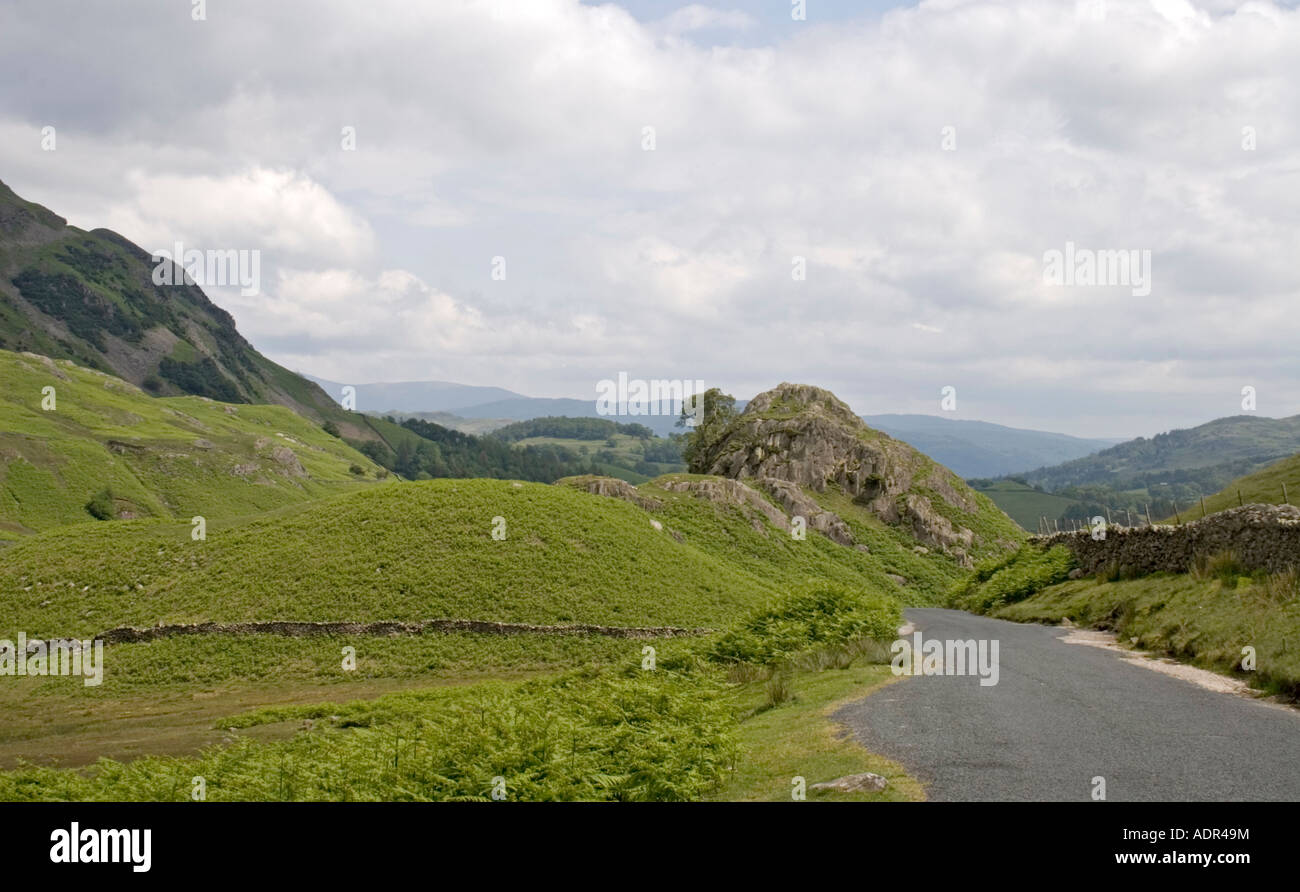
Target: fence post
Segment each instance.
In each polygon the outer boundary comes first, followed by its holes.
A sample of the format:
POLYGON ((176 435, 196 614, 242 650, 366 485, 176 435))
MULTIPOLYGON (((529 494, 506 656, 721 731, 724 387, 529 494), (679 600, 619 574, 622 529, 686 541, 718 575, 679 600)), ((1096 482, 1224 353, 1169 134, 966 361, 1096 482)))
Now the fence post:
POLYGON ((1202 518, 1206 517, 1206 512, 1203 493, 1200 497, 1200 503, 1202 518))
POLYGON ((1238 488, 1237 492, 1239 504, 1239 507, 1243 506, 1244 504, 1242 499, 1241 490, 1238 488))
POLYGON ((1284 503, 1289 505, 1289 498, 1285 482, 1283 482, 1282 487, 1284 499, 1284 503))
POLYGON ((1144 503, 1144 507, 1148 524, 1148 526, 1153 526, 1150 513, 1149 507, 1149 503, 1144 503))

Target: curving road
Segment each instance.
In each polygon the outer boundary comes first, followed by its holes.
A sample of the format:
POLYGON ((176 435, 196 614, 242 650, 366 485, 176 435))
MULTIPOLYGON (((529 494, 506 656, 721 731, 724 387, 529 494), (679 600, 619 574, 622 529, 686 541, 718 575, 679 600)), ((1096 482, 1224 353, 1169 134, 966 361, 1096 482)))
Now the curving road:
POLYGON ((930 800, 1089 800, 1095 776, 1105 777, 1107 801, 1183 801, 1300 800, 1300 711, 1216 691, 1127 662, 1122 652, 1063 642, 1067 629, 1014 623, 943 609, 909 609, 904 615, 926 639, 999 640, 999 682, 981 687, 978 678, 940 675, 908 677, 838 711, 835 716, 870 750, 896 760, 925 784, 930 800))

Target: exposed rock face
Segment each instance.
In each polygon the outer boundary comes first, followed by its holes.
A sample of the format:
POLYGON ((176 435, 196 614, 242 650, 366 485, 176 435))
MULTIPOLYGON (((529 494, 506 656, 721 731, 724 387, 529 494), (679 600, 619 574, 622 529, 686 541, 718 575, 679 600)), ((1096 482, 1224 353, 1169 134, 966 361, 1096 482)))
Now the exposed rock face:
POLYGON ((1186 572, 1193 567, 1196 558, 1230 550, 1246 569, 1273 571, 1300 566, 1300 508, 1288 505, 1252 504, 1222 511, 1183 525, 1160 525, 1132 528, 1112 525, 1105 529, 1105 539, 1094 539, 1090 529, 1031 538, 1029 542, 1048 546, 1060 544, 1069 548, 1075 557, 1082 575, 1090 575, 1113 564, 1135 573, 1186 572))
POLYGON ((622 499, 647 510, 657 510, 663 506, 658 500, 641 495, 636 488, 626 481, 617 478, 598 476, 579 476, 566 478, 556 481, 556 485, 567 485, 593 494, 622 499))
POLYGON ((761 484, 777 501, 786 512, 792 516, 804 516, 808 526, 840 544, 848 546, 855 544, 851 530, 843 520, 833 513, 824 509, 808 496, 797 486, 790 482, 770 477, 761 479, 761 484))
POLYGON ((667 491, 689 493, 715 503, 738 506, 760 514, 778 528, 788 532, 791 528, 790 520, 760 493, 738 481, 723 479, 714 480, 679 480, 665 481, 663 485, 667 491))
POLYGON ((973 512, 978 506, 973 496, 954 475, 905 444, 868 427, 852 410, 829 391, 810 386, 785 383, 756 397, 708 450, 709 473, 741 480, 754 479, 792 513, 806 513, 809 525, 843 544, 853 544, 847 526, 800 491, 802 487, 823 493, 832 484, 887 523, 906 525, 917 540, 945 552, 964 565, 971 565, 967 555, 975 540, 973 531, 954 523, 932 503, 931 494, 961 512, 973 512))
POLYGON ((281 468, 283 473, 289 476, 303 478, 309 475, 292 449, 285 446, 276 446, 272 451, 272 458, 281 468))

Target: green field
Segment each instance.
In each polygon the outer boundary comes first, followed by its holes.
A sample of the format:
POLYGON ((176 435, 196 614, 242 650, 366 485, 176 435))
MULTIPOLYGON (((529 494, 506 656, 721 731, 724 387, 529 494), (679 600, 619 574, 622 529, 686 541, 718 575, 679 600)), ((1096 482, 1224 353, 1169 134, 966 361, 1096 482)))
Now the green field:
POLYGON ((1026 484, 1004 479, 976 489, 991 500, 1025 530, 1037 532, 1040 526, 1039 518, 1044 516, 1051 520, 1060 517, 1076 500, 1036 490, 1026 484))

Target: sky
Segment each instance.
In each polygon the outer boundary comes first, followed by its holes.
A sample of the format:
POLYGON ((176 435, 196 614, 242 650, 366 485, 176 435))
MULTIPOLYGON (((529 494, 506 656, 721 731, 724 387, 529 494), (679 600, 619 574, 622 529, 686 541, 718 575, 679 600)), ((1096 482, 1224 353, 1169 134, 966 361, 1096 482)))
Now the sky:
POLYGON ((593 398, 602 378, 695 379, 745 398, 785 380, 827 386, 860 413, 921 412, 1101 438, 1146 435, 1248 410, 1274 418, 1300 413, 1300 14, 1293 3, 1219 0, 934 0, 917 4, 780 0, 710 6, 672 2, 293 0, 162 0, 97 3, 48 0, 0 5, 0 181, 85 229, 108 227, 146 248, 259 251, 258 293, 208 288, 260 351, 289 367, 340 382, 438 380, 503 387, 530 395, 593 398), (1073 259, 1131 257, 1148 280, 1051 275, 1052 251, 1073 259))

